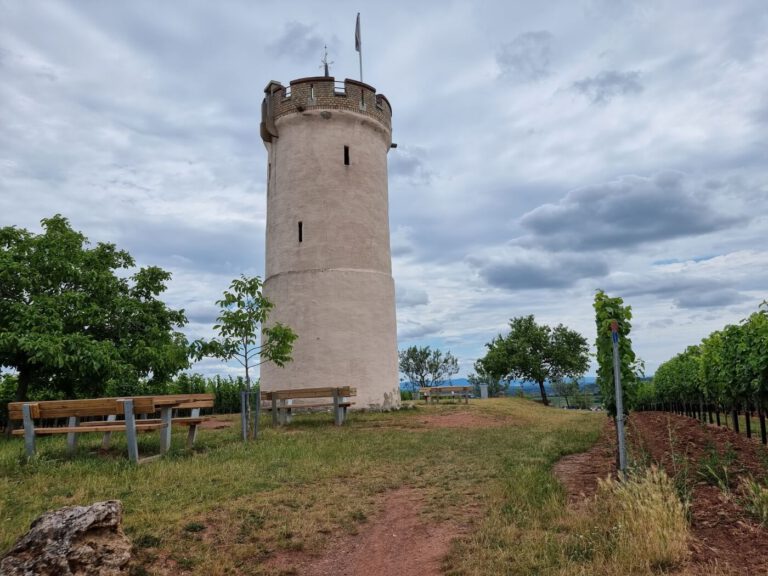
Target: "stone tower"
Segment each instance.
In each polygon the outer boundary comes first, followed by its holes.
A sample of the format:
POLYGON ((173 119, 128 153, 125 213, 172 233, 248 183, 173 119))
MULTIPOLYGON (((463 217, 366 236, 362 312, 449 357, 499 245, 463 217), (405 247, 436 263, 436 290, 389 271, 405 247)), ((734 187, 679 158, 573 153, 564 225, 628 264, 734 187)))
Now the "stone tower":
POLYGON ((273 81, 266 86, 262 110, 261 135, 268 152, 268 166, 265 295, 275 306, 270 320, 286 323, 299 335, 294 348, 293 361, 281 369, 268 362, 261 367, 261 390, 351 385, 357 388, 356 408, 389 409, 400 405, 399 391, 394 284, 392 279, 388 211, 387 154, 391 146, 391 108, 388 100, 371 86, 350 79, 336 83, 333 77, 312 77, 291 81, 289 88, 273 81))

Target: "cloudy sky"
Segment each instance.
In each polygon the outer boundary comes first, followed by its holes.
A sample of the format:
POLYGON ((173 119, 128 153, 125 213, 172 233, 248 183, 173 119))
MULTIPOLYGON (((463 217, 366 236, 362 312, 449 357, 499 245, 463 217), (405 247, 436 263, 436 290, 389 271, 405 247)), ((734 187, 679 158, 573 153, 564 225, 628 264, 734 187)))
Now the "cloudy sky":
MULTIPOLYGON (((188 312, 190 337, 208 335, 217 311, 213 303, 238 274, 263 274, 266 156, 259 134, 260 104, 266 82, 316 75, 326 43, 336 78, 358 78, 353 19, 361 11, 365 79, 392 102, 394 139, 400 146, 389 155, 392 246, 400 345, 425 344, 447 348, 460 358, 464 376, 491 337, 504 330, 510 317, 532 314, 545 323, 564 323, 594 340, 593 294, 599 287, 633 305, 633 345, 651 373, 659 363, 711 332, 752 312, 768 295, 768 7, 764 0, 723 2, 571 0, 559 2, 362 2, 42 1, 0 0, 0 224, 39 230, 39 220, 60 212, 93 241, 112 241, 131 252, 142 265, 156 264, 174 273, 166 301, 188 312)), ((195 367, 210 374, 224 369, 211 360, 195 367)))

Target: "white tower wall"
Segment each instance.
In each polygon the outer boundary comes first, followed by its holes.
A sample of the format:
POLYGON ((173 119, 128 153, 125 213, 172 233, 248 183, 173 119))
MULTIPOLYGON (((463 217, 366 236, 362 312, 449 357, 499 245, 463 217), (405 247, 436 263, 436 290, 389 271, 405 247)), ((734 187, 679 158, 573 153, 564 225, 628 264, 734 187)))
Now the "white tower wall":
POLYGON ((293 361, 281 369, 267 362, 261 368, 261 385, 264 390, 348 385, 357 387, 356 408, 391 408, 399 405, 394 286, 391 271, 388 210, 387 157, 391 142, 389 103, 371 87, 348 79, 341 94, 331 78, 309 78, 292 82, 290 92, 274 82, 267 85, 261 133, 268 151, 268 178, 265 294, 275 305, 271 319, 289 325, 299 336, 294 347, 293 361))

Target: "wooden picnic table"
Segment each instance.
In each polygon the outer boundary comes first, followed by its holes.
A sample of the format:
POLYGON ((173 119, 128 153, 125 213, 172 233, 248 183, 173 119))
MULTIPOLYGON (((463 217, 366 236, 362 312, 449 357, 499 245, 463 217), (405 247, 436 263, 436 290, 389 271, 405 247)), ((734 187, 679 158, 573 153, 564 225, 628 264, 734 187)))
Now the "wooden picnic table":
POLYGON ((25 449, 28 456, 33 456, 36 451, 35 440, 37 435, 67 434, 68 451, 74 454, 78 433, 99 432, 103 434, 102 447, 108 448, 112 431, 125 431, 127 438, 129 459, 135 463, 139 462, 137 431, 160 430, 160 455, 165 454, 171 446, 171 432, 173 423, 189 426, 187 443, 189 447, 195 442, 198 425, 209 418, 199 416, 200 408, 213 408, 214 394, 179 394, 168 395, 123 397, 91 399, 15 402, 9 404, 9 420, 23 422, 23 430, 14 430, 13 435, 23 435, 25 439, 25 449), (35 421, 53 420, 67 419, 67 426, 54 426, 36 425, 35 421), (191 417, 173 417, 173 409, 191 409, 191 417), (102 420, 81 422, 82 418, 102 417, 102 420), (152 415, 160 411, 160 418, 145 418, 152 415), (123 420, 117 420, 117 416, 123 416, 123 420))

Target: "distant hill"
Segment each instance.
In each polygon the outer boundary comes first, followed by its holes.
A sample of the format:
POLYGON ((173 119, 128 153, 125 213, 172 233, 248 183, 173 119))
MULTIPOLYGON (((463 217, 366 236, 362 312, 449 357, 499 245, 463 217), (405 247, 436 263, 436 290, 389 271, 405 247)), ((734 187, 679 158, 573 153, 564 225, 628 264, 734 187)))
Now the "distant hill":
MULTIPOLYGON (((533 382, 515 380, 511 382, 510 387, 511 392, 522 388, 526 394, 536 394, 540 391, 537 383, 533 382)), ((580 389, 585 389, 590 390, 595 388, 596 384, 596 377, 588 375, 579 380, 579 385, 580 389)), ((470 384, 466 378, 452 378, 450 382, 446 382, 442 385, 464 386, 470 384)), ((413 389, 410 382, 401 382, 400 386, 402 390, 408 391, 413 389)), ((547 393, 551 393, 551 388, 548 382, 545 386, 547 393)))

